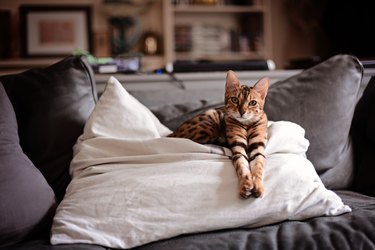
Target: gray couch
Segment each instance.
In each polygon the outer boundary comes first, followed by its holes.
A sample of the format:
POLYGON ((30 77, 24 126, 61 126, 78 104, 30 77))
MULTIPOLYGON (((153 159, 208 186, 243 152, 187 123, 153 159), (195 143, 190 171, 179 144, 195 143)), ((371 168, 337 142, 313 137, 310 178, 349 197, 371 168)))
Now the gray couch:
MULTIPOLYGON (((339 55, 287 79, 275 83, 270 87, 266 102, 266 111, 270 120, 287 120, 295 122, 305 128, 310 145, 307 155, 326 187, 335 191, 354 211, 335 217, 319 217, 301 221, 288 221, 253 229, 238 228, 184 235, 141 246, 137 249, 330 249, 375 249, 375 158, 375 77, 368 82, 363 80, 363 67, 356 57, 346 55, 339 55)), ((101 246, 81 244, 51 246, 49 242, 49 233, 53 216, 58 203, 63 199, 65 190, 70 180, 68 169, 72 156, 72 148, 81 133, 85 122, 97 102, 96 86, 90 66, 81 57, 69 57, 45 69, 35 69, 15 75, 1 76, 0 95, 0 249, 107 249, 101 246)), ((162 122, 172 129, 186 119, 210 107, 216 107, 223 104, 202 101, 192 109, 191 104, 161 105, 152 109, 162 122)))

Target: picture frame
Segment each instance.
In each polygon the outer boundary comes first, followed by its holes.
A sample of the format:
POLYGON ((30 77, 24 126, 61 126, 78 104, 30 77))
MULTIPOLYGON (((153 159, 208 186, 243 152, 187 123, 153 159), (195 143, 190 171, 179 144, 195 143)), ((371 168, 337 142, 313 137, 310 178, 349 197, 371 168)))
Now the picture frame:
POLYGON ((91 13, 91 7, 84 5, 22 5, 20 8, 20 24, 21 56, 26 57, 57 57, 71 55, 75 49, 85 50, 91 52, 92 48, 91 13))

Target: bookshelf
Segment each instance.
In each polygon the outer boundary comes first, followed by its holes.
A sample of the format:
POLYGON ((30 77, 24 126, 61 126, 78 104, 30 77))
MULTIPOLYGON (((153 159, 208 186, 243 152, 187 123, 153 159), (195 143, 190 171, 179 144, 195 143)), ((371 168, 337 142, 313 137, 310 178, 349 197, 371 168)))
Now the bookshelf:
MULTIPOLYGON (((147 11, 141 15, 143 32, 153 31, 160 37, 162 49, 155 55, 143 55, 142 60, 142 70, 148 72, 164 66, 177 60, 182 61, 198 60, 209 61, 233 61, 255 59, 275 59, 272 50, 270 0, 236 0, 253 4, 241 5, 227 4, 235 0, 159 0, 150 2, 153 3, 147 11), (195 36, 187 35, 195 43, 189 42, 184 49, 185 40, 179 40, 176 32, 180 26, 194 31, 195 36), (196 2, 206 2, 216 3, 214 4, 196 4, 196 2), (222 37, 224 41, 217 43, 222 37), (213 36, 204 36, 209 33, 213 36)), ((94 15, 93 25, 95 49, 91 53, 100 57, 110 56, 109 43, 110 39, 108 23, 108 16, 104 14, 102 1, 97 0, 91 3, 94 15), (101 43, 103 39, 107 42, 101 43)), ((17 36, 13 41, 14 47, 11 58, 7 59, 0 59, 0 71, 5 72, 18 71, 34 67, 46 66, 62 58, 20 58, 17 49, 18 40, 17 36)), ((8 0, 0 4, 0 8, 7 3, 12 2, 12 12, 17 14, 18 9, 20 4, 29 3, 38 3, 38 0, 22 0, 14 2, 8 0)), ((142 40, 130 51, 137 52, 142 51, 142 40)), ((76 0, 77 3, 87 4, 87 0, 76 0)), ((12 26, 17 35, 17 25, 12 26)), ((62 0, 55 0, 61 4, 62 0)))
POLYGON ((232 61, 258 59, 272 59, 271 28, 269 5, 269 0, 255 1, 251 4, 237 5, 231 4, 232 1, 223 1, 219 0, 215 1, 211 4, 197 4, 196 1, 172 0, 163 0, 164 34, 164 57, 166 62, 199 60, 204 61, 232 61))

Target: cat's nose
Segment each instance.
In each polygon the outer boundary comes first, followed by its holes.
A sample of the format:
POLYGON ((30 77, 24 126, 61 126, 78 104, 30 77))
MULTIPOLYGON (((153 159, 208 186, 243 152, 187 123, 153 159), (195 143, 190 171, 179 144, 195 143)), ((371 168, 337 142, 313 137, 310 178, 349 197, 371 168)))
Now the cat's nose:
POLYGON ((242 109, 240 109, 239 112, 242 117, 245 113, 246 112, 242 109))

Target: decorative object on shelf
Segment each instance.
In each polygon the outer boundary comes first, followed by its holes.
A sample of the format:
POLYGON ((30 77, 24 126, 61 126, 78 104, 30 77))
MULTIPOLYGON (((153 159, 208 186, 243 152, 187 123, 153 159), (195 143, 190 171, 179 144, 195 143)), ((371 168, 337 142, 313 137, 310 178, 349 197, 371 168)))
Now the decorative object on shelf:
POLYGON ((142 52, 146 55, 156 55, 162 53, 161 39, 159 35, 155 32, 149 31, 143 34, 142 45, 142 52))
POLYGON ((91 6, 67 5, 20 5, 21 56, 61 56, 70 55, 75 48, 91 51, 92 47, 91 16, 91 6))
POLYGON ((133 46, 138 42, 142 34, 142 27, 140 19, 140 15, 146 12, 154 1, 148 0, 103 0, 103 9, 105 13, 109 16, 109 21, 111 28, 111 49, 112 55, 118 55, 128 53, 133 46))
POLYGON ((111 39, 111 47, 112 55, 117 55, 129 52, 129 51, 138 41, 141 35, 142 28, 141 27, 141 23, 138 17, 111 17, 110 22, 112 34, 111 39))

